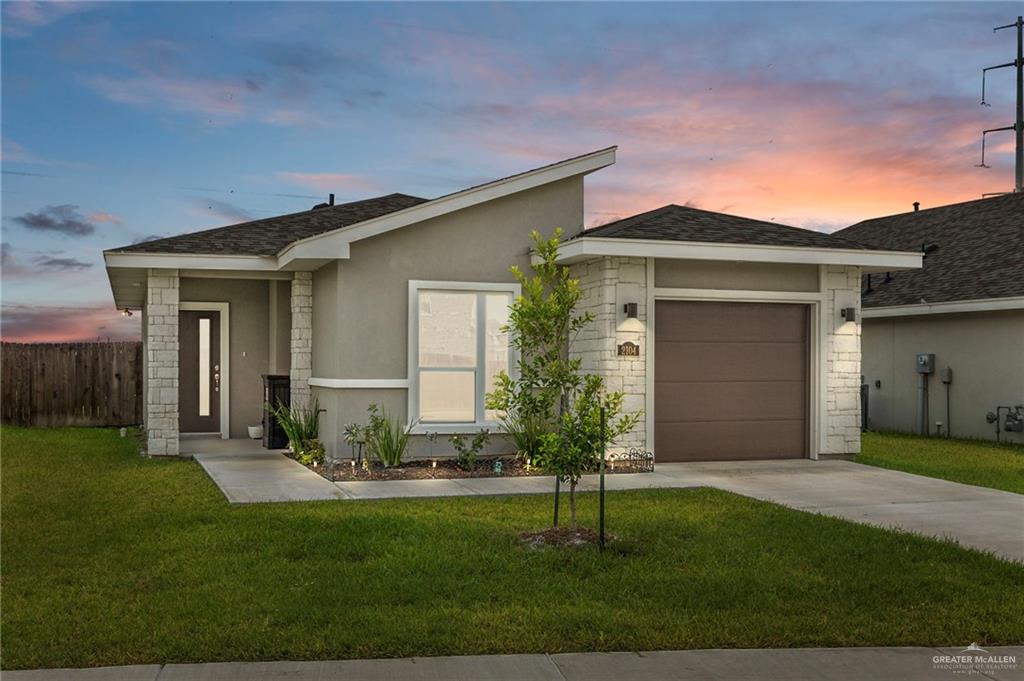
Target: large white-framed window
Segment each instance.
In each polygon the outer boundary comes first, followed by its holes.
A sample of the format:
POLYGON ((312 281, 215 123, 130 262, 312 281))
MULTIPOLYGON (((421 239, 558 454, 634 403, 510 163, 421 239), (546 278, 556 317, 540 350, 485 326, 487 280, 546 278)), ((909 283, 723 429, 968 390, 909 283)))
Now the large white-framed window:
POLYGON ((414 431, 457 432, 496 427, 500 415, 485 408, 485 394, 493 389, 494 379, 500 370, 514 374, 516 358, 507 333, 501 330, 508 322, 509 307, 520 291, 519 284, 510 283, 448 282, 411 280, 409 285, 409 417, 416 422, 414 431))

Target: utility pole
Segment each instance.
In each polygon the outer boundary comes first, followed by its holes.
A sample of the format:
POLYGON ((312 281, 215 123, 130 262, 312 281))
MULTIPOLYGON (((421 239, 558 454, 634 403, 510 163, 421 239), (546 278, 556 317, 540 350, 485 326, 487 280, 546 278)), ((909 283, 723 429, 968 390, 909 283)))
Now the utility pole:
POLYGON ((1015 121, 1013 125, 983 131, 982 148, 982 159, 980 167, 986 167, 985 162, 985 134, 992 132, 1014 130, 1016 139, 1015 152, 1015 184, 1014 193, 1024 193, 1024 17, 1018 16, 1017 20, 1013 23, 994 28, 994 32, 1000 30, 1011 28, 1017 28, 1017 53, 1014 61, 983 69, 982 94, 982 104, 988 106, 985 100, 985 76, 988 71, 1012 66, 1016 68, 1016 104, 1015 121))

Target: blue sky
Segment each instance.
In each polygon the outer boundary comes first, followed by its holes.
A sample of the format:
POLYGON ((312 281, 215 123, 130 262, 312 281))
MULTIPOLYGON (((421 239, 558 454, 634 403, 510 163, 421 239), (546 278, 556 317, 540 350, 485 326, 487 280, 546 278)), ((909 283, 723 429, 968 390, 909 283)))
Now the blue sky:
POLYGON ((980 129, 1012 123, 1012 82, 1009 70, 991 74, 989 108, 978 106, 981 67, 1013 59, 1011 32, 992 33, 993 26, 1013 21, 1021 6, 1015 3, 818 4, 730 3, 641 4, 45 3, 5 2, 2 8, 2 150, 3 337, 26 341, 137 335, 139 318, 124 320, 113 310, 100 251, 139 240, 305 209, 334 192, 341 201, 397 191, 430 197, 611 144, 619 144, 619 164, 588 179, 588 225, 676 202, 828 231, 876 215, 974 198, 1012 185, 1010 134, 991 138, 990 170, 977 169, 980 129))

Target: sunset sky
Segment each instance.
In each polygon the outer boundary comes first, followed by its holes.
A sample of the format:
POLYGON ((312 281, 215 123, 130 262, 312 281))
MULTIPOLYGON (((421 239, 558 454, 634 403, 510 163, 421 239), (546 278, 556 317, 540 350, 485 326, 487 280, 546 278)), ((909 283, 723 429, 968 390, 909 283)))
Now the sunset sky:
POLYGON ((2 334, 5 340, 37 341, 136 337, 139 318, 123 319, 114 309, 100 251, 140 240, 306 209, 333 191, 340 202, 397 191, 429 197, 617 143, 619 163, 588 178, 586 221, 590 226, 674 202, 831 232, 868 217, 965 200, 1012 188, 1012 134, 990 135, 988 169, 978 169, 981 129, 1012 124, 1013 80, 1009 69, 990 73, 987 107, 979 106, 981 67, 1011 61, 1015 46, 1011 31, 991 32, 1020 14, 1020 3, 810 4, 755 3, 615 4, 2 3, 2 334))

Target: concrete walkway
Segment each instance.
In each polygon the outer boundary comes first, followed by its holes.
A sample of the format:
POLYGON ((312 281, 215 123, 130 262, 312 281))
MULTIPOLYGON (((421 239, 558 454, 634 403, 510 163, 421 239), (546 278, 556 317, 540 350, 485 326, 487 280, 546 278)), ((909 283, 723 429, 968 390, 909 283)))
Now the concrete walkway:
POLYGON ((217 485, 231 503, 284 502, 342 499, 346 496, 332 483, 293 460, 278 452, 268 451, 249 451, 241 453, 194 453, 193 457, 217 485))
MULTIPOLYGON (((1024 563, 1024 495, 957 483, 843 461, 782 460, 762 461, 658 464, 654 473, 608 475, 605 484, 610 491, 662 488, 714 487, 798 509, 873 525, 910 531, 929 536, 954 539, 964 545, 988 551, 1024 563)), ((550 493, 555 479, 546 476, 433 480, 366 481, 332 483, 279 453, 262 451, 224 454, 195 454, 196 459, 232 503, 298 501, 340 499, 361 500, 371 499, 550 493)), ((599 477, 590 474, 581 481, 580 491, 597 490, 599 477)))
POLYGON ((1001 681, 1024 678, 1024 646, 986 648, 987 655, 1016 659, 1001 664, 986 662, 968 664, 956 671, 938 657, 963 655, 963 648, 876 648, 664 651, 650 652, 539 654, 305 662, 218 663, 154 665, 84 669, 4 671, 3 681, 322 681, 332 680, 361 681, 431 681, 660 681, 665 680, 716 681, 953 681, 976 669, 973 678, 1001 681))

